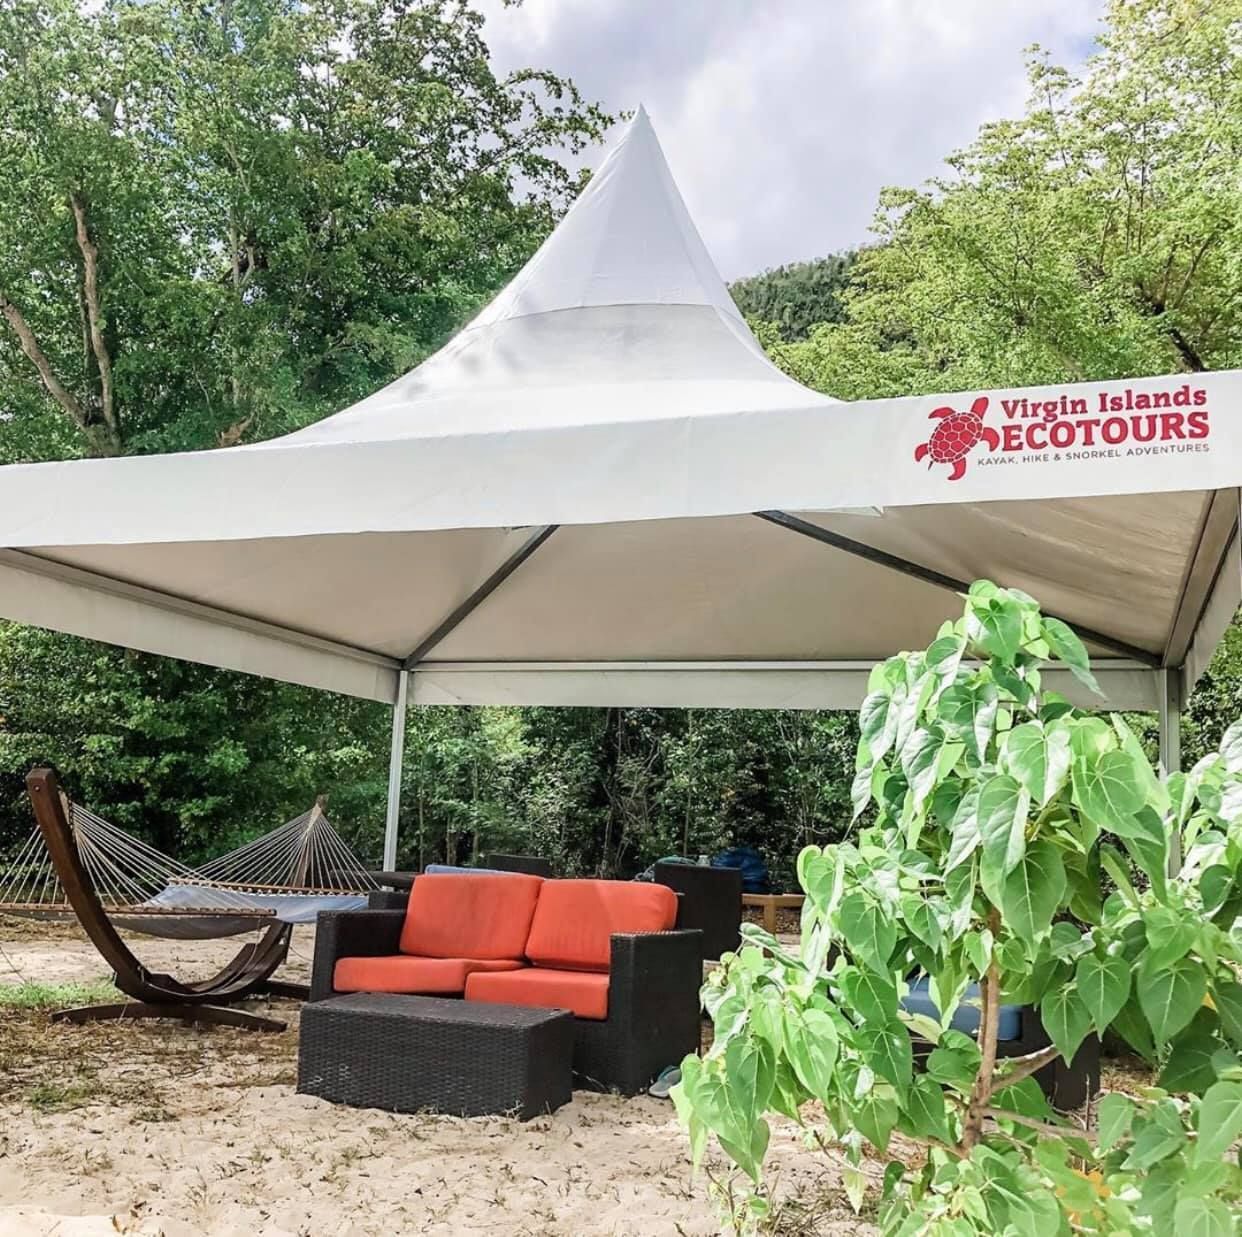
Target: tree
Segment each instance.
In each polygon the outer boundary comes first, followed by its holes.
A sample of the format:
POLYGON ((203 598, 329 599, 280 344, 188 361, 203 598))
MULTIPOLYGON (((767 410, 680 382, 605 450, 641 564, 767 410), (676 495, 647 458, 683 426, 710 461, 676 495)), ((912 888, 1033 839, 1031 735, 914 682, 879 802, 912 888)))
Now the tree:
POLYGON ((4 389, 3 459, 197 448, 265 437, 306 423, 381 385, 425 356, 530 255, 577 184, 560 159, 599 137, 611 118, 583 101, 571 83, 532 69, 498 80, 489 66, 480 13, 455 0, 226 0, 206 5, 118 0, 85 9, 69 0, 4 0, 0 7, 0 316, 0 368, 4 389))
POLYGON ((1237 260, 1242 214, 1242 185, 1236 171, 1242 148, 1242 65, 1237 35, 1240 0, 1112 0, 1098 49, 1079 78, 1035 55, 1030 66, 1031 101, 1025 116, 984 126, 974 143, 948 159, 948 173, 921 190, 891 189, 883 194, 875 226, 879 243, 862 254, 845 293, 845 322, 818 328, 807 342, 777 349, 779 361, 797 378, 844 399, 1234 367, 1242 361, 1242 269, 1237 260))
MULTIPOLYGON (((0 0, 0 462, 210 447, 266 437, 310 422, 395 378, 438 345, 535 250, 579 184, 565 160, 601 135, 612 118, 583 100, 572 83, 535 69, 498 79, 490 69, 480 13, 454 0, 228 0, 203 5, 115 0, 85 7, 68 0, 0 0)), ((54 759, 91 806, 190 859, 302 810, 316 791, 332 788, 332 814, 347 830, 368 828, 371 852, 386 779, 387 717, 378 707, 0 623, 0 846, 30 829, 20 780, 33 760, 54 759)))
POLYGON ((6 687, 0 723, 0 853, 29 836, 32 820, 23 799, 24 775, 34 763, 51 762, 64 772, 69 792, 122 827, 189 862, 215 855, 307 809, 318 793, 329 793, 329 815, 365 856, 378 861, 379 836, 372 824, 384 790, 388 713, 376 704, 123 650, 10 624, 0 624, 0 682, 6 687))
MULTIPOLYGON (((1065 623, 1042 616, 1032 598, 981 580, 971 587, 961 619, 944 625, 926 651, 899 655, 875 667, 862 708, 854 793, 857 816, 870 809, 873 822, 847 843, 804 849, 797 865, 807 900, 797 952, 748 924, 745 945, 708 978, 703 995, 717 1032, 707 1055, 686 1057, 674 1096, 698 1159, 709 1134, 758 1183, 770 1133, 763 1114, 774 1110, 804 1125, 813 1143, 845 1154, 847 1190, 857 1208, 865 1192, 863 1142, 885 1155, 894 1129, 924 1145, 921 1163, 891 1162, 884 1175, 882 1223, 887 1235, 1071 1232, 1234 1232, 1242 1169, 1222 1157, 1242 1132, 1242 943, 1233 929, 1242 907, 1242 721, 1189 774, 1160 779, 1123 719, 1084 714, 1041 686, 1043 668, 1055 659, 1098 694, 1082 644, 1065 623), (1086 1037, 1113 1029, 1161 1070, 1157 1087, 1138 1101, 1110 1094, 1100 1106, 1099 1126, 1087 1131, 1054 1115, 1034 1076, 1057 1059, 1072 1061, 1086 1037), (996 1053, 1002 1002, 1037 1007, 1051 1045, 1003 1062, 996 1053), (916 976, 928 976, 937 1018, 909 1011, 902 1002, 916 976), (955 1014, 968 1001, 978 1005, 978 1037, 950 1028, 955 1014), (1169 876, 1169 837, 1180 833, 1188 859, 1169 876)), ((765 1214, 765 1199, 753 1194, 729 1223, 745 1228, 765 1214)))
POLYGON ((848 251, 812 261, 793 263, 735 281, 730 287, 732 297, 745 316, 759 326, 773 328, 778 338, 786 342, 802 340, 819 324, 842 321, 844 314, 842 297, 849 284, 852 271, 858 256, 856 252, 848 251))

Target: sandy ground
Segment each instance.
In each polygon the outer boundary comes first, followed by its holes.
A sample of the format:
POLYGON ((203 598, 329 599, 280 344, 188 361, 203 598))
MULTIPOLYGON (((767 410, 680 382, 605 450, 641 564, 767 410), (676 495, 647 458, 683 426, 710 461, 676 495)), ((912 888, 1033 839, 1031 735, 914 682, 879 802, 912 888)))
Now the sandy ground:
MULTIPOLYGON (((720 1229, 703 1177, 692 1182, 685 1141, 668 1102, 576 1093, 571 1105, 526 1125, 506 1118, 462 1119, 350 1109, 294 1093, 297 1003, 251 1006, 290 1021, 289 1031, 274 1035, 157 1023, 54 1026, 44 1012, 0 1008, 0 1233, 10 1236, 128 1232, 172 1237, 391 1234, 710 1234, 720 1229)), ((836 1173, 820 1153, 803 1150, 793 1124, 778 1124, 769 1157, 779 1203, 776 1233, 873 1233, 848 1210, 836 1173)), ((85 983, 108 979, 103 962, 75 928, 28 927, 0 919, 0 982, 85 983)), ((207 974, 228 955, 228 942, 166 942, 139 938, 145 963, 184 977, 207 974)), ((306 979, 313 943, 309 930, 298 929, 284 978, 306 979)))

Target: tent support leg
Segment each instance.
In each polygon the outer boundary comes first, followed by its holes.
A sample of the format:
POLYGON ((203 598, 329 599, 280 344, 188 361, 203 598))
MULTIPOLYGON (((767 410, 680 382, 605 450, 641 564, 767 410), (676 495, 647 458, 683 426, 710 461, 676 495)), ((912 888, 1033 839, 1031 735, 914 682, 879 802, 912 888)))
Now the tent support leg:
POLYGON ((398 676, 397 698, 393 709, 392 732, 383 860, 383 870, 394 870, 396 865, 406 718, 410 673, 402 670, 398 676))
MULTIPOLYGON (((1160 671, 1159 696, 1159 763, 1164 776, 1181 771, 1181 671, 1175 668, 1165 668, 1160 671)), ((1175 876, 1181 869, 1180 836, 1175 832, 1169 839, 1169 876, 1175 876)))

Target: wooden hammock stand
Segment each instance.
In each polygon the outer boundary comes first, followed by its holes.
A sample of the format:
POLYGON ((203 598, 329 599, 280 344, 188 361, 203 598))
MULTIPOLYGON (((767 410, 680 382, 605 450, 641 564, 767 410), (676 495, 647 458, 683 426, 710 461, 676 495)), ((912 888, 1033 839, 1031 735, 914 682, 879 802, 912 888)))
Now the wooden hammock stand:
MULTIPOLYGON (((56 774, 50 768, 37 768, 27 776, 26 787, 49 855, 70 906, 88 936, 114 972, 116 986, 131 999, 121 1003, 79 1007, 55 1012, 52 1020, 79 1023, 100 1019, 169 1018, 188 1022, 269 1031, 285 1030, 285 1022, 229 1007, 228 1003, 260 996, 307 999, 308 986, 273 980, 272 975, 286 959, 293 926, 282 922, 270 923, 256 942, 244 946, 217 974, 205 980, 186 983, 168 974, 152 972, 138 960, 116 930, 79 855, 56 774)), ((256 912, 256 922, 271 918, 270 912, 256 912)), ((237 911, 217 912, 236 918, 237 911)))

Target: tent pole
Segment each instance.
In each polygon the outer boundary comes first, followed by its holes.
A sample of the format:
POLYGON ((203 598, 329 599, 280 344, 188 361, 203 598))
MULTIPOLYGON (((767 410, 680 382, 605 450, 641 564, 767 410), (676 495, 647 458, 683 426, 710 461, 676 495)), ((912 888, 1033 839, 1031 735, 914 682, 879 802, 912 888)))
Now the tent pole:
POLYGON ((396 865, 407 705, 410 673, 402 670, 398 675, 397 697, 393 709, 389 776, 383 860, 383 869, 389 871, 394 870, 396 865))
MULTIPOLYGON (((1159 673, 1159 758, 1161 770, 1166 777, 1181 770, 1181 671, 1175 668, 1164 668, 1159 673)), ((1181 869, 1180 835, 1174 832, 1169 840, 1169 876, 1175 876, 1181 869)))

